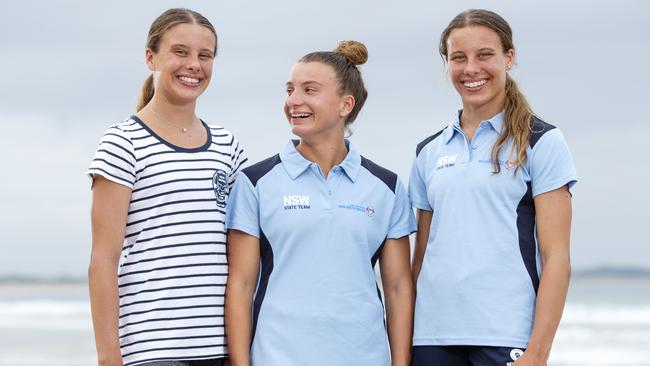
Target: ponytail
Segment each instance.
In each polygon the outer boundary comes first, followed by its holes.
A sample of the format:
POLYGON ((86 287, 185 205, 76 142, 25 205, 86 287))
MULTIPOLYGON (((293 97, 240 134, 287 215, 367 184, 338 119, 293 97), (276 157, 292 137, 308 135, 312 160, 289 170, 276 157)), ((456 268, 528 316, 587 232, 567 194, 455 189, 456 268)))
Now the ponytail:
POLYGON ((136 112, 142 110, 149 102, 153 98, 154 92, 153 75, 149 75, 144 82, 141 90, 139 99, 136 108, 136 112))
POLYGON ((496 141, 492 149, 491 157, 495 175, 500 172, 499 153, 510 137, 514 140, 510 154, 516 153, 516 167, 515 172, 520 168, 524 166, 527 160, 527 156, 526 149, 529 144, 532 130, 532 119, 534 115, 530 106, 525 97, 520 91, 515 81, 507 74, 505 87, 506 95, 504 119, 504 127, 496 141))

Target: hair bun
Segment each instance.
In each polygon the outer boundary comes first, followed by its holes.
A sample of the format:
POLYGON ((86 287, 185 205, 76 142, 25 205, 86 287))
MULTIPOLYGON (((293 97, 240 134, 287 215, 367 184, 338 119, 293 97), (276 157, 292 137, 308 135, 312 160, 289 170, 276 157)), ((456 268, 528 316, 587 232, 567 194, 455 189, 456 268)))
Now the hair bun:
POLYGON ((354 66, 363 64, 367 61, 368 57, 368 53, 367 49, 365 45, 359 42, 351 40, 341 41, 338 46, 333 52, 340 54, 347 58, 354 66))

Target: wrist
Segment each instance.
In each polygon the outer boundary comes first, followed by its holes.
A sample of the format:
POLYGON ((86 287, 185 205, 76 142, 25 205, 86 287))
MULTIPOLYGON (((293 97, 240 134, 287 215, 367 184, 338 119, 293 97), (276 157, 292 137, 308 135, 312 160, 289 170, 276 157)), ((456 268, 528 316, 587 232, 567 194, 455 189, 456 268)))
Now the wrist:
POLYGON ((550 347, 545 347, 538 345, 533 344, 529 344, 529 346, 524 353, 528 356, 527 357, 539 363, 544 364, 547 360, 550 353, 550 347))

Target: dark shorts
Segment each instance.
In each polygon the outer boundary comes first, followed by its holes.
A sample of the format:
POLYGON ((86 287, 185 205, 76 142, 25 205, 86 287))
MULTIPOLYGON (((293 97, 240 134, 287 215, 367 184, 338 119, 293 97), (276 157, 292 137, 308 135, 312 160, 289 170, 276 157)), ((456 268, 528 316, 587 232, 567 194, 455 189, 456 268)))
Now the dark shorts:
POLYGON ((516 359, 520 357, 525 349, 508 347, 468 346, 413 346, 412 366, 436 366, 440 365, 449 366, 511 366, 516 359))
POLYGON ((226 358, 220 358, 218 359, 196 360, 179 360, 159 361, 155 361, 147 363, 141 364, 138 366, 223 366, 226 358))

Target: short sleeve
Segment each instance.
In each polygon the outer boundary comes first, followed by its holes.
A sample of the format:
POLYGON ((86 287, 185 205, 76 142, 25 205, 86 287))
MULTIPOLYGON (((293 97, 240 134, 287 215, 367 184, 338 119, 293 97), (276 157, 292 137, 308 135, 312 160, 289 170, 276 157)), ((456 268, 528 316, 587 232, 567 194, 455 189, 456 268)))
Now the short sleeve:
POLYGON ((256 189, 244 173, 239 172, 229 195, 229 200, 226 209, 226 216, 225 225, 226 229, 233 229, 241 231, 258 238, 260 237, 259 206, 259 197, 256 189))
POLYGON ((245 152, 239 141, 233 136, 233 146, 234 146, 232 154, 232 167, 231 172, 228 178, 228 185, 231 189, 233 185, 238 172, 243 168, 248 160, 245 152))
POLYGON ((135 183, 136 171, 135 165, 136 161, 133 145, 131 141, 122 130, 115 126, 108 129, 100 141, 98 148, 87 172, 87 173, 93 180, 96 175, 100 175, 111 181, 128 187, 132 189, 135 183))
POLYGON ((570 152, 562 134, 556 127, 542 136, 530 151, 527 163, 531 179, 532 191, 533 197, 559 188, 567 184, 570 191, 577 181, 577 175, 573 161, 570 152))
POLYGON ((390 239, 398 239, 408 235, 416 231, 415 219, 406 190, 399 179, 397 179, 395 194, 395 200, 393 210, 391 214, 390 228, 386 238, 390 239))
POLYGON ((422 153, 414 159, 409 179, 408 195, 413 208, 431 211, 433 210, 428 200, 427 193, 427 189, 423 172, 424 158, 422 153))

